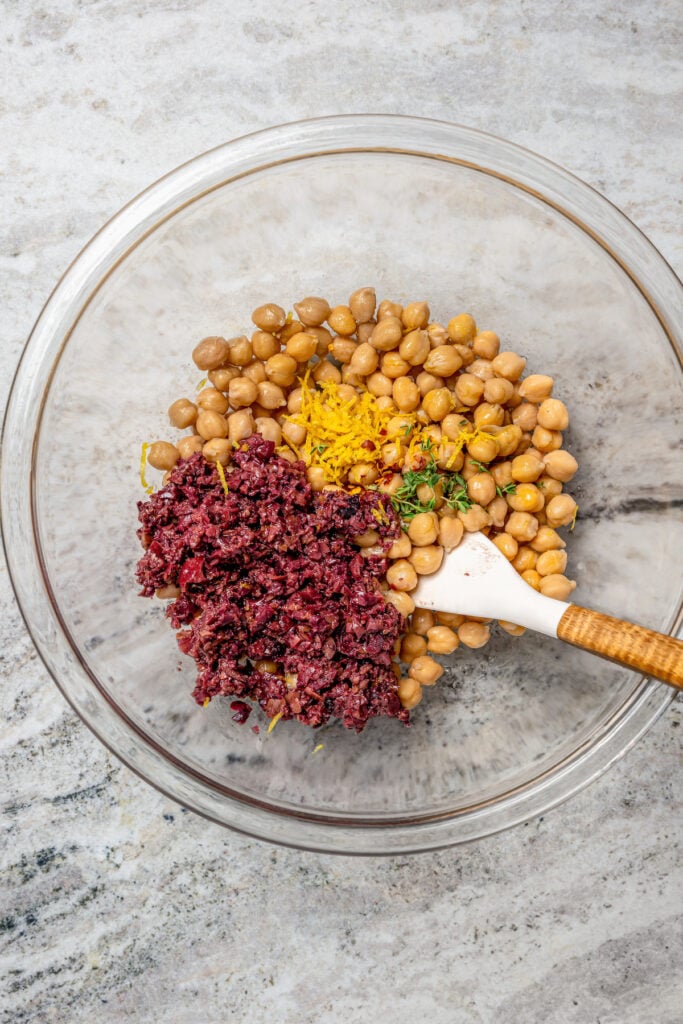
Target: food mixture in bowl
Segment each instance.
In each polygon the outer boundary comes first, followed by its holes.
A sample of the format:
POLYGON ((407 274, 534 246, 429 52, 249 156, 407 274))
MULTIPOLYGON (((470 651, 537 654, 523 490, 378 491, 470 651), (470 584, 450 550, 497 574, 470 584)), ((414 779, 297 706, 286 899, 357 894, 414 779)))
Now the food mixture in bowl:
MULTIPOLYGON (((193 351, 194 364, 206 374, 194 399, 179 398, 168 408, 171 426, 190 432, 176 440, 142 445, 141 480, 150 497, 139 503, 140 539, 145 550, 136 571, 144 594, 170 600, 167 612, 182 651, 195 659, 198 671, 194 697, 203 707, 218 695, 231 696, 235 720, 245 722, 255 700, 274 724, 283 717, 317 727, 335 717, 358 732, 372 716, 385 715, 409 722, 409 713, 444 672, 437 656, 487 644, 491 621, 419 609, 411 596, 421 576, 435 572, 467 531, 484 531, 529 585, 549 596, 565 600, 577 584, 566 576, 566 543, 557 530, 574 524, 578 505, 563 489, 579 466, 562 444, 569 419, 565 404, 552 396, 553 378, 539 373, 523 376, 527 360, 513 351, 502 351, 497 333, 478 330, 473 317, 464 312, 443 323, 431 321, 428 302, 377 302, 372 287, 354 291, 347 305, 330 306, 325 299, 310 296, 295 304, 293 314, 271 302, 254 310, 252 336, 203 338, 193 351), (145 477, 147 465, 164 472, 161 488, 154 494, 145 477)), ((498 624, 513 637, 524 631, 513 623, 498 624)))

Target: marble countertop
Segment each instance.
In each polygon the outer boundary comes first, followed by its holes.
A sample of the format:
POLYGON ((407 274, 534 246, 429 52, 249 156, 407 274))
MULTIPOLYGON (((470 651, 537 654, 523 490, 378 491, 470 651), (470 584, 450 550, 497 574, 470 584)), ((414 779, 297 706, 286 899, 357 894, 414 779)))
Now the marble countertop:
MULTIPOLYGON (((588 789, 545 817, 471 846, 414 858, 352 859, 293 852, 241 838, 199 819, 156 793, 110 756, 68 708, 36 656, 15 604, 4 565, 0 565, 0 702, 4 726, 0 738, 0 1020, 9 1024, 95 1021, 184 1022, 407 1022, 423 1016, 436 1024, 669 1024, 681 1021, 681 703, 675 703, 626 758, 588 789)), ((191 156, 241 133, 299 117, 358 111, 407 112, 468 123, 528 146, 578 173, 631 216, 679 272, 683 263, 680 230, 680 12, 674 2, 621 4, 580 0, 571 4, 430 0, 390 0, 373 5, 204 0, 18 0, 4 9, 1 53, 8 75, 0 102, 2 233, 1 405, 29 328, 56 280, 92 233, 140 188, 191 156)))

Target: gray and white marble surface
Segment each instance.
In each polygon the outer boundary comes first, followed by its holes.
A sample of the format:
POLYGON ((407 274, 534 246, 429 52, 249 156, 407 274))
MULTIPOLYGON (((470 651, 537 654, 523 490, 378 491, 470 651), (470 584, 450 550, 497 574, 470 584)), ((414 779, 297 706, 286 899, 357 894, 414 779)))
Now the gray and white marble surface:
MULTIPOLYGON (((551 813, 501 836, 442 853, 384 860, 337 858, 279 849, 231 834, 190 814, 155 792, 112 758, 69 710, 33 651, 2 564, 0 571, 0 873, 0 1021, 7 1022, 287 1022, 407 1022, 422 1016, 438 1024, 676 1024, 683 1022, 681 818, 680 702, 672 706, 629 755, 591 787, 551 813)), ((282 121, 328 113, 375 111, 413 113, 471 124, 521 143, 568 167, 631 215, 677 270, 681 270, 681 10, 677 3, 540 2, 417 0, 289 4, 264 0, 16 0, 3 4, 0 58, 5 74, 0 103, 2 322, 0 372, 2 405, 28 331, 53 284, 92 233, 142 187, 184 160, 236 135, 282 121)))

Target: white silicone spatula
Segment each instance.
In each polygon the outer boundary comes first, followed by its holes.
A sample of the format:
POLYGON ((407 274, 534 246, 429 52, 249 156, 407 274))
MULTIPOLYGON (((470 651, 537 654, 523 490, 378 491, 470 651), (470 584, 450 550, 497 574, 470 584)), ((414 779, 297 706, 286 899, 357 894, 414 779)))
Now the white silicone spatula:
POLYGON ((441 568, 433 575, 420 577, 418 588, 412 595, 418 606, 427 609, 508 621, 562 640, 677 687, 683 688, 683 642, 664 634, 575 605, 544 596, 527 584, 493 543, 482 533, 467 533, 458 547, 444 558, 441 568))

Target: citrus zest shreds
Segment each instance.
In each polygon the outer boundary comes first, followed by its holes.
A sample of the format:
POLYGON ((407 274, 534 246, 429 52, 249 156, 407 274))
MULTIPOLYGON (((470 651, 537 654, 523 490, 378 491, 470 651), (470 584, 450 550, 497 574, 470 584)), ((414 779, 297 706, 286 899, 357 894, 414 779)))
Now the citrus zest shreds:
POLYGON ((218 460, 215 464, 216 470, 218 475, 223 489, 226 495, 229 493, 229 489, 225 474, 224 469, 222 465, 218 460))
POLYGON ((376 463, 381 457, 381 447, 391 414, 378 408, 375 396, 365 392, 349 399, 339 396, 339 385, 331 381, 320 382, 317 389, 309 386, 309 371, 301 381, 301 409, 299 413, 286 417, 287 420, 306 429, 306 438, 300 450, 300 456, 308 466, 316 466, 322 468, 327 483, 342 484, 349 470, 358 463, 376 463))
POLYGON ((324 745, 323 743, 318 743, 314 748, 312 752, 312 755, 314 755, 323 749, 324 745))
POLYGON ((208 378, 204 377, 198 383, 196 387, 197 392, 201 391, 206 384, 207 383, 207 379, 208 378))
POLYGON ((270 734, 274 729, 277 724, 283 715, 283 711, 280 711, 272 718, 268 726, 267 733, 270 734))
POLYGON ((149 443, 143 443, 141 448, 140 467, 140 479, 141 485, 147 495, 153 493, 153 487, 146 481, 145 472, 147 464, 147 452, 151 446, 149 443))
POLYGON ((572 520, 571 519, 570 531, 573 531, 575 527, 579 508, 578 503, 575 508, 572 520))
POLYGON ((206 697, 202 703, 202 707, 204 708, 208 706, 210 703, 210 698, 208 697, 206 697))

